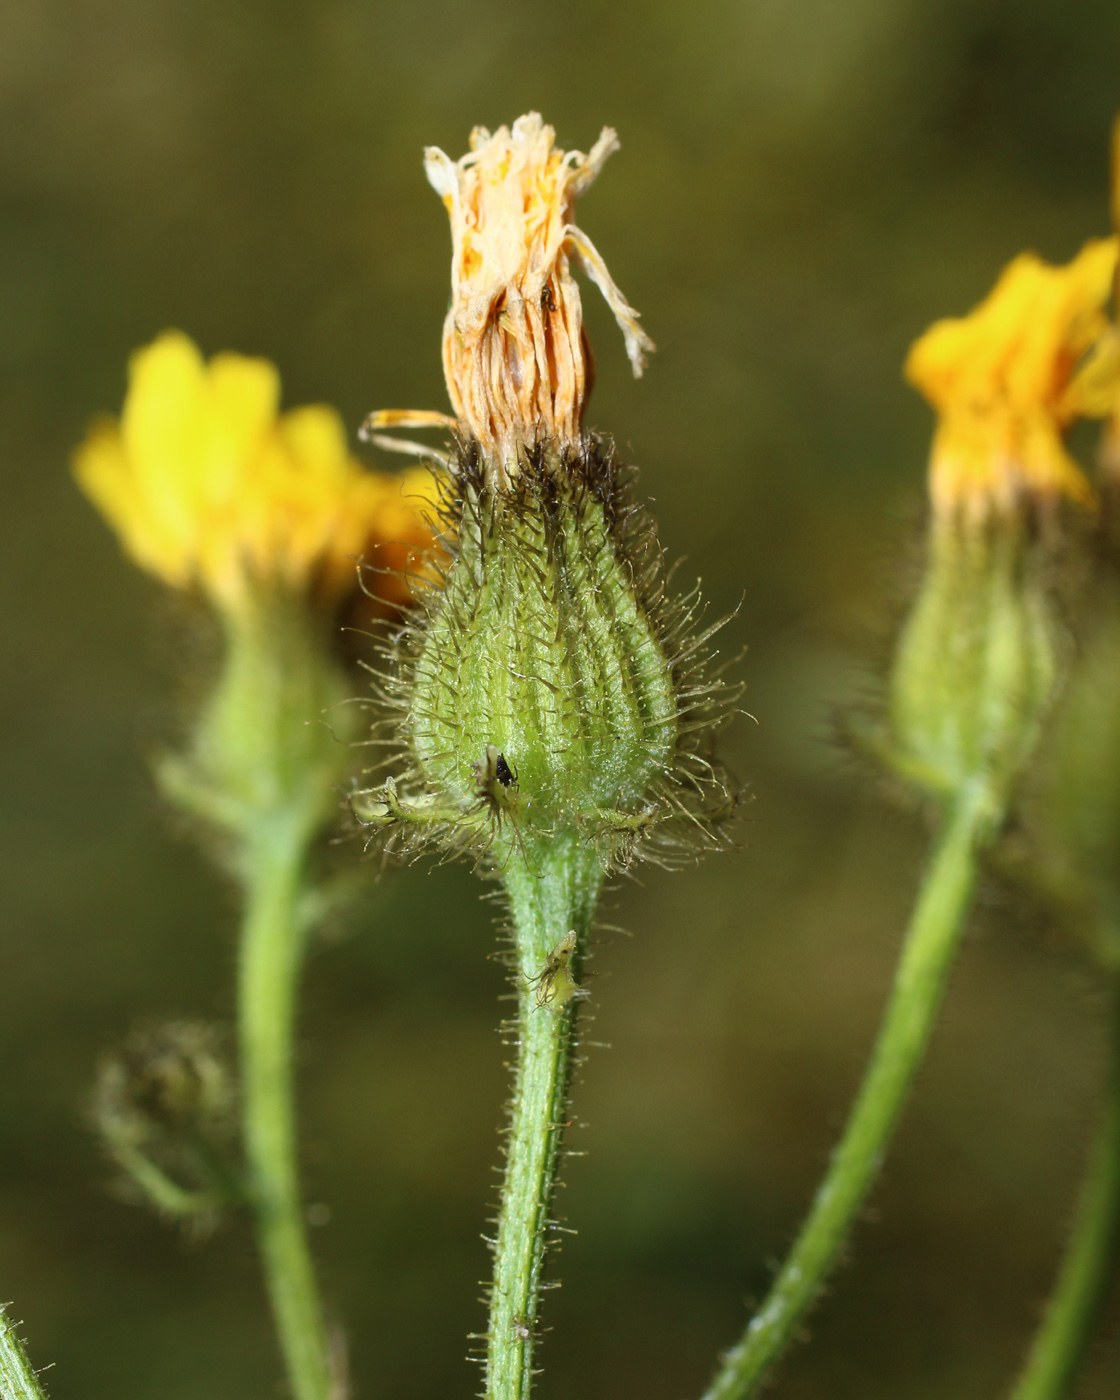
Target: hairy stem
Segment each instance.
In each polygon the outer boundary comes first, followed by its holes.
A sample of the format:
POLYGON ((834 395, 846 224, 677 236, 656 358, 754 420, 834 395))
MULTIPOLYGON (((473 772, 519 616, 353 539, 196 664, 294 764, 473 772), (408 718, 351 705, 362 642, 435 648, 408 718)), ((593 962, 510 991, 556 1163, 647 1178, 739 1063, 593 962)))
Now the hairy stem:
POLYGON ((45 1393, 40 1383, 36 1371, 32 1368, 23 1345, 16 1333, 17 1324, 9 1319, 3 1305, 0 1305, 0 1397, 4 1400, 45 1400, 45 1393))
POLYGON ((788 1344, 804 1314, 816 1298, 843 1245, 851 1225, 877 1175, 911 1083, 926 1049, 974 890, 979 848, 993 821, 992 801, 984 787, 964 791, 947 813, 928 866, 903 947, 891 995, 869 1065, 843 1135, 815 1197, 808 1216, 761 1309, 752 1318, 742 1339, 727 1355, 704 1400, 740 1400, 752 1394, 788 1344))
POLYGON ((574 836, 561 836, 528 855, 519 849, 512 854, 502 875, 510 906, 517 955, 518 1015, 512 1027, 518 1051, 491 1288, 485 1390, 486 1400, 525 1400, 530 1394, 544 1261, 550 1232, 557 1228, 550 1215, 561 1136, 566 1121, 574 1014, 578 1001, 569 976, 583 950, 603 875, 598 857, 574 836), (554 975, 550 971, 560 959, 557 950, 571 930, 576 933, 576 951, 554 975))
POLYGON ((1104 1098, 1072 1229, 1054 1290, 1023 1370, 1012 1393, 1012 1400, 1059 1400, 1073 1381, 1108 1287, 1120 1235, 1120 987, 1114 985, 1110 1034, 1111 1052, 1104 1098))
POLYGON ((259 1248, 274 1318, 295 1400, 329 1400, 332 1390, 327 1337, 301 1209, 296 1151, 292 1072, 296 995, 305 942, 299 916, 306 837, 302 823, 279 817, 270 822, 261 817, 246 847, 246 909, 242 933, 239 998, 244 1140, 259 1248))

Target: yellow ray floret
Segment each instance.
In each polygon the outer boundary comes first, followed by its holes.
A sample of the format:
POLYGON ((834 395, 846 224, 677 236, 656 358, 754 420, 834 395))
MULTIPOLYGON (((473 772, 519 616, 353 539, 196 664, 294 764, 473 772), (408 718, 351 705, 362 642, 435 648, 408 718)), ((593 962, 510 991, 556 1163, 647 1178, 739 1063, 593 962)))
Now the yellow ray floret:
POLYGON ((1092 499, 1091 488, 1064 445, 1063 435, 1075 418, 1107 414, 1120 387, 1120 371, 1106 309, 1117 265, 1117 240, 1091 240, 1067 266, 1054 266, 1027 252, 1008 264, 989 296, 966 317, 937 321, 912 347, 904 367, 907 380, 921 390, 940 415, 932 446, 930 486, 935 509, 983 515, 994 508, 1009 508, 1022 497, 1092 499))
POLYGON ((635 376, 642 372, 644 353, 654 348, 590 239, 573 223, 574 200, 591 184, 618 143, 615 133, 607 127, 588 155, 555 148, 553 130, 534 112, 493 134, 479 127, 471 135, 471 151, 456 162, 436 147, 425 151, 426 174, 449 211, 453 243, 451 306, 444 325, 443 358, 449 393, 458 417, 481 442, 500 482, 515 469, 519 447, 547 436, 568 443, 577 440, 590 381, 579 289, 568 269, 573 255, 606 298, 622 331, 635 376))
POLYGON ((182 333, 170 331, 133 355, 129 369, 129 385, 121 420, 98 419, 73 458, 77 481, 117 533, 135 563, 176 588, 200 587, 217 605, 237 608, 256 587, 281 586, 329 602, 356 586, 355 558, 382 544, 392 558, 377 558, 377 565, 402 566, 410 546, 425 547, 432 538, 423 518, 424 502, 434 496, 430 474, 420 469, 396 477, 367 471, 348 453, 344 428, 334 409, 315 405, 279 414, 280 378, 271 363, 226 352, 205 363, 197 347, 182 333))

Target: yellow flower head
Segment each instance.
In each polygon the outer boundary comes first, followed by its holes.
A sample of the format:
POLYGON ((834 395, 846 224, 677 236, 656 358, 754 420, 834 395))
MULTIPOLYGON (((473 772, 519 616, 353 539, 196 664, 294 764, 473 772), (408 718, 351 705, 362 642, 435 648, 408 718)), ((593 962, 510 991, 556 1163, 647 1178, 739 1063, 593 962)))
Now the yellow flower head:
POLYGON ((1008 510, 1025 497, 1037 500, 1065 496, 1084 502, 1093 500, 1090 486, 1064 446, 1063 433, 1077 417, 1106 414, 1120 383, 1105 306, 1111 292, 1117 261, 1116 239, 1090 241, 1067 266, 1053 266, 1026 252, 1008 264, 989 296, 965 317, 938 321, 912 346, 904 368, 907 380, 922 391, 940 415, 931 450, 930 491, 936 511, 982 517, 994 510, 1008 510))
POLYGON ((634 375, 641 375, 645 352, 654 348, 590 240, 573 222, 573 202, 588 188, 619 143, 614 131, 606 127, 588 155, 556 149, 553 129, 532 112, 492 135, 482 127, 473 130, 470 152, 455 163, 439 148, 426 149, 426 174, 449 211, 453 244, 451 306, 444 325, 443 358, 449 393, 459 420, 480 440, 500 485, 516 468, 518 451, 524 444, 551 437, 563 443, 577 441, 591 376, 578 287, 568 268, 573 254, 605 297, 623 332, 634 375))
MULTIPOLYGON (((355 558, 384 543, 389 557, 378 556, 377 566, 403 567, 411 546, 425 547, 432 537, 422 517, 423 499, 434 493, 429 473, 418 469, 398 478, 366 471, 347 451, 345 432, 336 411, 322 405, 278 414, 279 375, 268 361, 225 353, 205 363, 197 347, 183 334, 171 330, 131 357, 129 385, 121 420, 99 419, 75 454, 74 468, 78 483, 116 531, 134 562, 176 588, 199 587, 220 607, 238 609, 256 588, 278 585, 328 603, 337 600, 355 584, 355 558)), ((384 592, 401 596, 404 587, 394 580, 384 592)))

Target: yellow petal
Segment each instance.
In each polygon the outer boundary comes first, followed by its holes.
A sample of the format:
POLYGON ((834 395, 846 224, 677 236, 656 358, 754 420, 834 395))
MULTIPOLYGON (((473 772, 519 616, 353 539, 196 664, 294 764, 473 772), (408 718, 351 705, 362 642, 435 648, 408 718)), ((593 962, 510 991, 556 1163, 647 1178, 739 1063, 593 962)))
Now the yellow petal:
POLYGON ((313 405, 278 416, 279 376, 269 362, 231 354, 218 355, 207 365, 193 343, 179 332, 168 332, 131 358, 129 388, 120 424, 99 419, 75 455, 74 468, 79 484, 117 532, 127 552, 139 565, 175 586, 199 585, 220 607, 238 609, 253 589, 280 585, 327 601, 356 584, 355 557, 379 542, 382 523, 421 544, 431 539, 415 508, 385 513, 386 501, 399 499, 399 479, 367 471, 349 454, 344 426, 333 408, 313 405))
POLYGON ((1106 350, 1111 334, 1105 308, 1116 272, 1117 241, 1112 239, 1091 241, 1066 267, 1053 266, 1026 252, 1006 267, 989 296, 967 316, 936 322, 912 347, 905 365, 906 378, 923 392, 940 415, 931 458, 931 492, 938 508, 984 511, 993 505, 1008 506, 1024 495, 1091 499, 1091 489, 1065 447, 1062 435, 1075 417, 1106 413, 1110 386, 1114 396, 1120 359, 1106 350))

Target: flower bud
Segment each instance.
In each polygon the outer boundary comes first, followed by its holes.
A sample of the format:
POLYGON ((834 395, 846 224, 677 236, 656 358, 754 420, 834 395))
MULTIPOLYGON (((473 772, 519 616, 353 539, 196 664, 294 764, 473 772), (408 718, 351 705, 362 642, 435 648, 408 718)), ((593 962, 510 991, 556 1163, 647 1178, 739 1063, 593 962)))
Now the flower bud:
POLYGON ((575 824, 592 836, 607 835, 620 817, 640 817, 646 792, 670 763, 677 744, 678 704, 669 659, 635 590, 633 569, 613 487, 617 468, 606 445, 591 439, 581 453, 555 468, 539 457, 522 460, 515 488, 497 494, 465 467, 455 562, 416 659, 407 721, 414 758, 425 785, 465 812, 483 802, 497 815, 508 814, 523 837, 575 824))
POLYGON ((197 1023, 174 1022, 135 1032, 119 1052, 102 1060, 93 1100, 93 1116, 106 1150, 125 1174, 124 1182, 130 1193, 164 1214, 194 1221, 196 1227, 205 1228, 223 1208, 242 1200, 243 1190, 238 1171, 226 1157, 236 1130, 234 1081, 222 1055, 219 1036, 212 1027, 197 1023))
MULTIPOLYGON (((734 804, 703 743, 731 693, 719 681, 703 677, 708 632, 690 641, 697 601, 669 602, 652 524, 630 495, 633 473, 619 466, 612 443, 582 430, 589 366, 579 292, 568 265, 573 254, 604 293, 622 329, 635 374, 651 344, 587 236, 572 223, 572 204, 618 144, 608 129, 588 156, 555 150, 552 130, 531 114, 493 135, 476 130, 469 155, 454 163, 439 150, 426 152, 427 173, 449 210, 453 240, 452 302, 444 330, 444 371, 457 415, 443 523, 449 561, 422 600, 422 614, 403 633, 384 688, 400 713, 394 729, 407 763, 399 781, 360 796, 354 811, 369 824, 429 833, 450 846, 501 853, 518 846, 531 860, 550 841, 578 836, 607 863, 629 861, 639 848, 671 853, 668 818, 683 817, 703 843, 716 839, 711 821, 734 804)), ((433 424, 436 414, 382 411, 370 416, 368 427, 433 424)))
POLYGON ((235 1124, 233 1113, 235 1095, 231 1075, 221 1055, 219 1034, 209 1025, 190 1022, 173 1022, 135 1032, 120 1050, 101 1063, 96 1090, 95 1115, 107 1139, 143 1145, 163 1139, 197 1135, 206 1138, 228 1137, 235 1124))
MULTIPOLYGON (((572 222, 571 205, 617 142, 605 131, 589 157, 553 150, 553 133, 532 113, 494 135, 476 131, 470 154, 457 162, 428 151, 428 171, 452 218, 452 300, 444 331, 444 367, 456 418, 443 515, 446 560, 391 653, 379 689, 397 709, 385 738, 398 744, 402 772, 354 799, 354 814, 394 845, 415 838, 469 854, 504 886, 518 1011, 506 1030, 518 1051, 486 1337, 486 1394, 527 1394, 555 1176, 561 1145, 583 959, 605 871, 644 853, 662 858, 680 852, 672 817, 707 844, 719 842, 718 820, 734 801, 701 745, 728 694, 720 680, 702 675, 710 629, 693 638, 697 600, 674 606, 666 599, 660 552, 609 441, 583 431, 589 364, 571 252, 604 292, 623 329, 635 373, 649 344, 590 242, 572 222)), ((378 412, 366 428, 433 425, 433 413, 378 412)))

